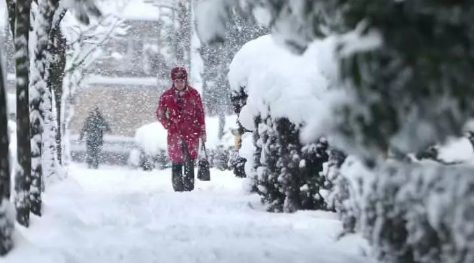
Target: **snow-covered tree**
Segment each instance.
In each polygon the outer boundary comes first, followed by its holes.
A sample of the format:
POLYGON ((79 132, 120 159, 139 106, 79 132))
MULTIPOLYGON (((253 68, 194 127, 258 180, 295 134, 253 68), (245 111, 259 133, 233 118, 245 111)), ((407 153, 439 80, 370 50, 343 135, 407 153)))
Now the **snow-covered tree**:
POLYGON ((64 86, 62 92, 60 117, 61 121, 61 125, 60 129, 61 133, 62 149, 63 156, 62 157, 63 165, 68 165, 70 158, 68 131, 69 124, 74 114, 74 99, 77 90, 82 84, 86 76, 86 69, 101 54, 101 48, 112 38, 125 34, 125 29, 122 19, 113 15, 105 15, 100 20, 95 23, 91 22, 89 26, 77 25, 71 24, 65 28, 65 37, 67 41, 66 50, 66 61, 64 73, 64 86))
MULTIPOLYGON (((15 205, 17 209, 17 220, 24 226, 29 226, 30 197, 34 203, 30 210, 36 214, 41 214, 41 208, 42 162, 43 136, 45 116, 51 115, 51 97, 49 91, 46 87, 47 81, 47 71, 49 59, 47 52, 49 40, 49 33, 53 23, 55 12, 59 5, 59 0, 19 1, 7 0, 8 18, 15 45, 16 74, 17 96, 17 153, 19 166, 15 168, 15 205), (29 46, 33 47, 32 62, 30 66, 30 53, 29 46), (33 45, 29 45, 30 41, 30 28, 33 33, 31 38, 33 45), (30 186, 33 181, 33 187, 30 192, 30 186), (30 136, 33 140, 30 145, 30 136), (29 87, 31 82, 31 94, 29 87)), ((92 0, 63 0, 62 3, 84 23, 89 23, 89 16, 101 16, 100 12, 92 0)))
POLYGON ((225 42, 221 43, 216 43, 209 45, 205 43, 199 49, 203 62, 204 66, 202 74, 203 82, 203 98, 207 113, 212 116, 219 115, 219 138, 223 137, 223 129, 225 125, 225 114, 229 113, 231 109, 231 90, 227 78, 227 74, 229 70, 229 66, 234 56, 241 47, 249 41, 265 34, 268 32, 268 28, 260 26, 256 20, 251 16, 242 17, 237 13, 238 9, 231 9, 232 14, 230 18, 226 23, 227 29, 225 36, 225 42))
MULTIPOLYGON (((52 128, 44 129, 44 123, 51 119, 52 111, 52 103, 50 91, 47 86, 48 82, 47 69, 49 65, 50 57, 48 48, 54 15, 59 5, 59 0, 38 0, 34 10, 33 32, 35 33, 34 38, 34 48, 32 58, 32 65, 30 67, 31 80, 30 85, 30 113, 32 144, 31 154, 32 162, 32 183, 30 191, 31 207, 31 212, 37 215, 41 215, 41 188, 43 176, 43 169, 42 165, 43 159, 43 135, 45 131, 50 131, 52 128)), ((48 152, 49 154, 54 156, 54 153, 48 152)), ((45 149, 50 151, 50 148, 45 149)))
POLYGON ((4 52, 0 51, 0 256, 2 256, 9 252, 13 246, 13 238, 12 234, 14 229, 14 225, 15 219, 11 217, 10 191, 11 184, 10 175, 9 137, 7 111, 6 80, 4 77, 5 72, 2 54, 4 52))
MULTIPOLYGON (((469 36, 473 30, 469 18, 471 14, 470 4, 455 1, 448 4, 443 1, 424 1, 415 3, 410 1, 382 1, 366 0, 355 3, 346 0, 330 1, 299 0, 295 1, 246 1, 212 0, 213 10, 222 12, 212 12, 207 15, 208 23, 219 24, 220 20, 229 21, 228 10, 240 2, 246 2, 249 15, 251 11, 262 10, 269 17, 270 25, 280 40, 295 51, 303 52, 311 41, 322 35, 325 20, 320 17, 341 18, 334 22, 340 33, 353 32, 345 35, 340 34, 340 78, 348 85, 349 100, 333 107, 341 115, 331 127, 327 126, 325 132, 331 132, 331 137, 339 137, 338 143, 356 153, 370 159, 386 154, 389 148, 394 147, 403 152, 417 152, 434 143, 443 142, 450 135, 460 136, 466 120, 472 116, 473 108, 471 101, 474 95, 470 84, 472 79, 470 57, 470 40, 469 36), (434 104, 445 105, 434 112, 430 106, 434 104), (446 51, 452 49, 459 50, 453 54, 446 51), (455 22, 446 17, 457 17, 455 22), (400 10, 411 10, 406 13, 400 10), (424 32, 438 32, 431 34, 424 32)), ((202 38, 209 40, 224 39, 226 28, 224 23, 220 26, 208 27, 206 31, 201 30, 202 38)))
POLYGON ((56 165, 54 164, 62 165, 62 151, 61 128, 61 111, 63 88, 63 83, 66 60, 66 40, 61 29, 61 22, 65 15, 67 10, 64 9, 55 11, 60 13, 56 14, 57 18, 54 22, 53 26, 49 35, 49 43, 48 48, 51 59, 48 69, 48 85, 54 106, 53 110, 54 114, 49 116, 48 121, 49 125, 48 128, 53 132, 54 136, 55 145, 50 142, 50 147, 55 148, 55 149, 51 151, 55 153, 54 160, 50 160, 50 165, 56 165))
POLYGON ((212 10, 206 17, 207 25, 216 24, 201 31, 202 38, 211 41, 223 40, 227 29, 222 21, 229 20, 229 10, 244 1, 246 6, 239 6, 248 13, 264 13, 278 41, 297 53, 304 53, 311 42, 329 32, 335 47, 328 52, 335 51, 337 63, 333 87, 346 96, 328 106, 330 114, 324 119, 322 115, 306 120, 309 124, 304 137, 308 141, 313 141, 325 134, 339 148, 362 159, 364 165, 352 169, 358 180, 348 180, 348 199, 344 202, 355 221, 353 226, 370 241, 376 254, 385 262, 471 262, 473 258, 471 215, 462 211, 471 211, 472 167, 433 165, 386 159, 391 151, 398 156, 421 151, 434 144, 442 143, 450 136, 461 136, 464 126, 474 113, 473 62, 473 3, 468 1, 385 1, 371 0, 355 1, 341 0, 249 1, 211 0, 212 10))

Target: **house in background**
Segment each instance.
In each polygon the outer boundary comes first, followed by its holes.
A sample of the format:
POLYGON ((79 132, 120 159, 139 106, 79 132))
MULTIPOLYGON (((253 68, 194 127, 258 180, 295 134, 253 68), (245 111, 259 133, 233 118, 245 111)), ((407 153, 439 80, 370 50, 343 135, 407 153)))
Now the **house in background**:
POLYGON ((75 111, 70 128, 70 134, 78 134, 89 111, 94 106, 98 106, 102 113, 109 123, 114 136, 132 137, 138 127, 151 122, 156 121, 155 110, 159 96, 170 85, 168 76, 173 63, 167 36, 162 31, 167 21, 160 18, 160 13, 162 9, 138 0, 134 0, 125 7, 121 15, 127 28, 127 34, 117 39, 111 39, 103 48, 103 56, 95 61, 87 72, 88 76, 83 86, 78 89, 74 102, 75 106, 75 111))
MULTIPOLYGON (((84 144, 78 144, 75 140, 78 136, 89 111, 93 106, 98 106, 113 131, 107 135, 103 151, 116 152, 112 157, 103 156, 101 162, 111 161, 122 163, 126 160, 136 129, 145 124, 156 121, 155 112, 158 99, 162 92, 170 86, 169 73, 175 62, 169 38, 169 34, 175 25, 171 8, 166 8, 166 5, 174 5, 173 1, 162 0, 164 4, 160 8, 142 0, 131 0, 126 6, 122 7, 123 12, 113 12, 123 19, 127 30, 126 34, 117 39, 112 39, 102 46, 103 56, 96 59, 86 72, 87 76, 82 86, 77 88, 77 92, 74 98, 74 114, 70 124, 71 144, 71 149, 76 160, 83 160, 84 144)), ((7 89, 10 100, 14 104, 15 90, 14 63, 13 56, 14 52, 12 40, 8 30, 2 30, 3 36, 2 47, 6 54, 7 62, 7 89)), ((117 1, 111 0, 104 10, 116 10, 110 4, 117 1)))

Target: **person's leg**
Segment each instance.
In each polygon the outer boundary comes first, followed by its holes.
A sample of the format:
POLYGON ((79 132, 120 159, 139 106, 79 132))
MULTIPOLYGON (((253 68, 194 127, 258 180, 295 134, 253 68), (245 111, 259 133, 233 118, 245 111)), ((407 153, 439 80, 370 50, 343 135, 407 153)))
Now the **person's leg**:
POLYGON ((88 143, 87 145, 86 143, 86 159, 87 167, 90 168, 92 167, 92 145, 88 143))
POLYGON ((94 145, 93 147, 92 156, 92 165, 94 169, 98 169, 99 159, 98 161, 99 155, 98 157, 99 151, 99 147, 98 145, 94 145))
POLYGON ((194 188, 195 175, 194 170, 194 160, 190 160, 184 164, 184 190, 187 191, 192 191, 194 188))
POLYGON ((182 170, 183 164, 179 163, 172 163, 172 184, 174 191, 179 192, 183 191, 184 189, 183 177, 182 170))

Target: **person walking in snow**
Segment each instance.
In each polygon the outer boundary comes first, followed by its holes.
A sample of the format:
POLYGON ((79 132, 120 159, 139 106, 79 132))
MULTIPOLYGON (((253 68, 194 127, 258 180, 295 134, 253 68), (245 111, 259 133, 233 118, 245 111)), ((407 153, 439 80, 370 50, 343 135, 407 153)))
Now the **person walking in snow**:
POLYGON ((206 140, 206 129, 205 124, 204 109, 201 97, 197 90, 191 87, 188 83, 188 78, 187 71, 182 67, 175 67, 171 72, 172 86, 168 89, 160 96, 156 113, 158 120, 168 132, 167 142, 168 144, 168 154, 172 164, 172 183, 174 191, 180 192, 185 191, 192 191, 194 188, 194 162, 197 158, 200 138, 204 144, 206 140))
POLYGON ((99 155, 101 147, 103 144, 103 140, 104 132, 110 132, 110 128, 108 124, 101 114, 98 107, 96 106, 89 111, 89 114, 84 124, 80 134, 79 141, 82 141, 86 136, 86 161, 88 165, 88 168, 92 168, 97 169, 99 162, 99 155))

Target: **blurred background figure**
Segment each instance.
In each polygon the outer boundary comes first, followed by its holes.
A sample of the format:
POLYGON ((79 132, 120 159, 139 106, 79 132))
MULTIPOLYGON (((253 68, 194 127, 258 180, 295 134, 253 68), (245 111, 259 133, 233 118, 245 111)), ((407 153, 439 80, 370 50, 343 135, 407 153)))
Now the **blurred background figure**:
POLYGON ((83 141, 85 137, 86 145, 86 149, 87 155, 86 160, 88 168, 92 168, 96 169, 98 168, 99 160, 98 160, 101 147, 103 143, 104 132, 109 132, 111 131, 109 126, 105 119, 102 116, 98 107, 94 106, 89 112, 89 114, 84 123, 83 127, 81 131, 79 140, 83 141))

